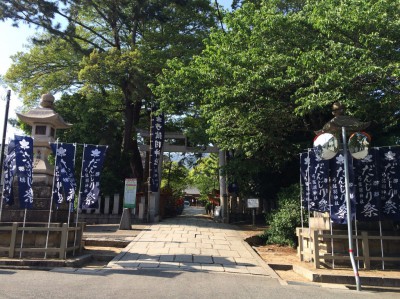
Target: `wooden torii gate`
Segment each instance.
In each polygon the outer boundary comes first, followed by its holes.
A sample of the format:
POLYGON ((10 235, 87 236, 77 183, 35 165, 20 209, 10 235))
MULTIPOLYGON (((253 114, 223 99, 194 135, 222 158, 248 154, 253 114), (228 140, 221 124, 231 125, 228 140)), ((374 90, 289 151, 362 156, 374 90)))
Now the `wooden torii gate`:
MULTIPOLYGON (((183 133, 177 132, 165 132, 164 137, 164 143, 162 148, 161 159, 159 166, 160 181, 161 181, 162 159, 164 152, 179 152, 184 153, 188 152, 193 153, 219 153, 219 168, 225 166, 226 162, 225 152, 214 146, 209 146, 204 148, 198 147, 192 147, 188 146, 187 137, 183 133), (172 140, 183 140, 182 145, 174 144, 170 142, 172 140)), ((160 192, 152 192, 148 191, 148 208, 147 217, 150 222, 159 222, 159 217, 158 213, 159 209, 160 192)), ((226 178, 220 170, 219 179, 219 184, 221 208, 222 221, 226 222, 228 217, 227 208, 227 193, 226 178)), ((150 138, 150 132, 143 130, 137 130, 141 137, 150 138)), ((149 153, 151 146, 143 144, 144 145, 139 145, 139 150, 145 152, 149 153)))

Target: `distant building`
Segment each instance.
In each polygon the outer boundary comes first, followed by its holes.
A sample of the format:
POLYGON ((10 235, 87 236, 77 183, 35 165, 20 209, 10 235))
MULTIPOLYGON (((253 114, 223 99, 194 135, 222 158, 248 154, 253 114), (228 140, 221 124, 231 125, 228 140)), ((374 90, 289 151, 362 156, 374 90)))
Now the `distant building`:
POLYGON ((184 190, 185 195, 184 196, 184 200, 188 200, 192 206, 196 206, 197 204, 198 199, 200 196, 200 191, 196 187, 190 186, 184 190))

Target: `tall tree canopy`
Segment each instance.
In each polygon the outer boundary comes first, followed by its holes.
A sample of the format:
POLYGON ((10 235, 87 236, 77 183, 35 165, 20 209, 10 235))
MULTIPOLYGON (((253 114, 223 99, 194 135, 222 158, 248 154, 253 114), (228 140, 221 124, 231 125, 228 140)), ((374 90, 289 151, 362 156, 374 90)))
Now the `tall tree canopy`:
MULTIPOLYGON (((0 20, 11 19, 17 27, 20 22, 42 29, 42 33, 34 37, 28 53, 19 53, 13 57, 14 63, 4 78, 23 96, 26 103, 38 100, 42 92, 77 91, 104 99, 110 109, 122 112, 124 125, 123 152, 131 167, 132 174, 140 179, 144 176, 138 146, 136 131, 144 102, 151 106, 155 101, 147 84, 154 82, 156 76, 164 66, 167 60, 176 57, 185 62, 203 48, 202 40, 208 36, 210 28, 216 25, 216 12, 208 0, 104 0, 100 1, 86 0, 71 0, 55 1, 43 0, 27 1, 5 0, 0 2, 0 20)), ((99 109, 104 109, 104 105, 99 105, 99 109)))
MULTIPOLYGON (((399 127, 399 100, 400 24, 397 19, 400 12, 400 1, 362 0, 358 1, 348 0, 268 0, 254 4, 248 1, 225 19, 226 31, 214 30, 206 43, 206 48, 187 65, 176 59, 172 60, 159 78, 159 85, 153 88, 162 101, 162 108, 168 111, 199 111, 207 121, 207 131, 214 142, 224 149, 236 149, 252 158, 261 158, 267 167, 282 167, 282 162, 305 146, 298 142, 302 132, 316 130, 332 117, 330 110, 333 102, 340 101, 347 106, 348 112, 363 120, 372 121, 371 131, 381 134, 399 127)), ((312 136, 306 136, 310 145, 312 136)))

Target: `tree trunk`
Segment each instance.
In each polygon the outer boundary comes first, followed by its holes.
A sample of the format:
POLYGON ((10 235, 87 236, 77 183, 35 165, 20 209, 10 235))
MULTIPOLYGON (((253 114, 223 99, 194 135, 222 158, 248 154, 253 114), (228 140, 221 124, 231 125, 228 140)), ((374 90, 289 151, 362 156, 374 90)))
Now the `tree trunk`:
POLYGON ((122 150, 123 152, 123 156, 127 159, 131 169, 131 173, 134 178, 137 178, 138 184, 138 189, 141 190, 142 188, 143 176, 143 167, 139 149, 137 140, 136 131, 136 125, 138 124, 140 117, 141 102, 133 102, 131 90, 132 86, 129 86, 129 83, 125 83, 123 87, 124 95, 125 99, 125 109, 124 114, 125 120, 124 133, 123 146, 122 150))

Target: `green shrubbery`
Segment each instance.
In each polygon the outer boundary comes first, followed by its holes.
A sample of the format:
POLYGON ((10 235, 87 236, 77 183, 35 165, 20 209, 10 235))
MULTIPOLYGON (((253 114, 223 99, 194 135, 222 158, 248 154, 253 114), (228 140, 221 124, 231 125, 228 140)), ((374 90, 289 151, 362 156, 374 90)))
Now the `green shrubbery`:
MULTIPOLYGON (((299 194, 300 194, 299 185, 295 184, 287 188, 283 188, 277 195, 277 209, 266 216, 266 222, 269 227, 265 232, 263 236, 268 244, 273 244, 286 245, 294 247, 297 245, 297 239, 295 229, 301 225, 301 212, 299 194)), ((303 217, 305 221, 308 217, 303 217)))

